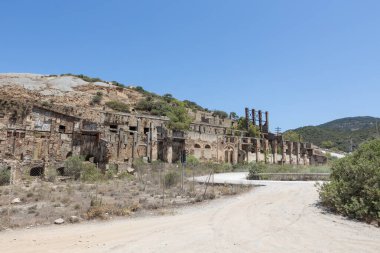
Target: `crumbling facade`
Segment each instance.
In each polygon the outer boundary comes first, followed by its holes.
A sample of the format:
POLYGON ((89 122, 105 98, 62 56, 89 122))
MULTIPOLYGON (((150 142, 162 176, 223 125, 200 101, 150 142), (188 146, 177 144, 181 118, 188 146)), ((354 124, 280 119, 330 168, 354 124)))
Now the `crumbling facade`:
POLYGON ((59 173, 64 174, 64 160, 71 156, 80 155, 94 162, 102 169, 107 169, 108 164, 115 164, 120 169, 130 166, 135 159, 143 159, 149 162, 159 160, 169 163, 184 161, 186 156, 192 155, 203 162, 230 163, 261 162, 279 164, 289 164, 304 165, 325 163, 324 154, 319 153, 315 147, 307 143, 285 141, 282 137, 269 132, 269 113, 265 112, 265 120, 261 111, 246 109, 247 124, 250 120, 260 131, 260 135, 256 137, 248 137, 245 131, 233 130, 238 122, 228 118, 222 119, 207 112, 189 112, 194 119, 188 132, 172 131, 166 127, 167 118, 133 113, 120 113, 101 110, 93 110, 69 107, 53 107, 36 105, 27 101, 14 101, 8 99, 0 101, 0 159, 18 160, 31 176, 40 176, 48 166, 56 168, 59 173))

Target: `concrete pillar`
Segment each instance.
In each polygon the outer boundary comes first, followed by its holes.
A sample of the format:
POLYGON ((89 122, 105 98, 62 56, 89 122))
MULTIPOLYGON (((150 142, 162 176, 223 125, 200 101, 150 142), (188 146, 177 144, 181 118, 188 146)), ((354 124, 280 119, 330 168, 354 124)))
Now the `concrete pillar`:
POLYGON ((255 139, 255 146, 256 160, 257 164, 260 160, 259 161, 260 148, 260 139, 255 139))
POLYGON ((285 164, 286 162, 286 148, 287 150, 286 142, 284 141, 281 142, 282 150, 282 164, 285 164))
POLYGON ((265 163, 268 163, 269 147, 269 141, 266 139, 264 139, 264 159, 265 163))
POLYGON ((151 161, 156 161, 158 159, 158 155, 157 138, 157 130, 151 122, 150 129, 151 127, 150 132, 151 130, 150 135, 151 140, 150 144, 151 148, 150 153, 151 157, 151 161))
POLYGON ((233 151, 233 159, 232 164, 237 164, 238 162, 238 145, 237 148, 235 144, 235 149, 233 151))
POLYGON ((296 152, 297 165, 300 165, 300 143, 298 142, 294 143, 296 144, 295 152, 296 152))
POLYGON ((293 164, 293 142, 289 141, 288 143, 288 147, 289 163, 292 164, 293 164))
POLYGON ((277 139, 274 139, 272 142, 272 146, 273 160, 273 164, 277 164, 277 158, 278 146, 277 139))
POLYGON ((173 154, 172 145, 171 143, 168 143, 167 152, 167 161, 170 165, 172 162, 172 158, 173 154))

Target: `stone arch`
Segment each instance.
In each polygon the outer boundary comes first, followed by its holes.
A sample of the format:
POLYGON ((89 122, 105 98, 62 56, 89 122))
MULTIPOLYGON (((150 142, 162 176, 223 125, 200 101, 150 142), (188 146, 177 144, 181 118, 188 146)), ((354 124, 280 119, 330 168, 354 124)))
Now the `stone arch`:
POLYGON ((206 144, 205 147, 205 149, 211 149, 211 146, 208 144, 206 144))
POLYGON ((234 148, 230 146, 226 146, 224 150, 224 162, 227 163, 233 163, 233 160, 234 148))
POLYGON ((195 143, 194 148, 198 148, 197 149, 202 147, 198 144, 196 144, 195 143))
POLYGON ((35 167, 31 168, 29 175, 30 173, 30 176, 36 177, 40 177, 44 175, 44 168, 41 166, 37 167, 35 167))
POLYGON ((66 158, 66 159, 72 156, 72 152, 71 151, 67 153, 66 158))

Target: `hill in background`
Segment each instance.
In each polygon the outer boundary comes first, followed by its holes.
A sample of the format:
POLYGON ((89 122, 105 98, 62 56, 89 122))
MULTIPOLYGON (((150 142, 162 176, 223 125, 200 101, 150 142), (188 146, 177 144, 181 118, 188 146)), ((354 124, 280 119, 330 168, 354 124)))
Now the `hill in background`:
POLYGON ((336 150, 347 152, 351 152, 351 146, 354 150, 363 142, 376 138, 378 134, 377 128, 379 127, 380 132, 380 118, 366 116, 364 117, 351 117, 339 119, 323 124, 316 126, 308 126, 299 128, 285 132, 284 135, 289 138, 300 136, 303 141, 310 142, 321 147, 336 150))

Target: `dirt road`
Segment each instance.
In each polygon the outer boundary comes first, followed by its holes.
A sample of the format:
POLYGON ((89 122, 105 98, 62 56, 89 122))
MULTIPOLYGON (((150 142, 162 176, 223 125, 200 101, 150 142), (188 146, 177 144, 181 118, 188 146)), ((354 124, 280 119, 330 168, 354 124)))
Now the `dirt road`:
MULTIPOLYGON (((177 214, 157 217, 146 217, 88 224, 83 224, 67 226, 55 226, 26 230, 9 231, 0 233, 0 252, 8 252, 149 252, 328 252, 379 252, 380 246, 380 229, 359 222, 349 221, 334 215, 324 214, 315 205, 318 196, 313 182, 264 182, 265 186, 255 188, 248 193, 236 197, 221 199, 179 210, 177 214)), ((241 180, 241 175, 237 174, 230 175, 217 175, 214 181, 241 180)))

